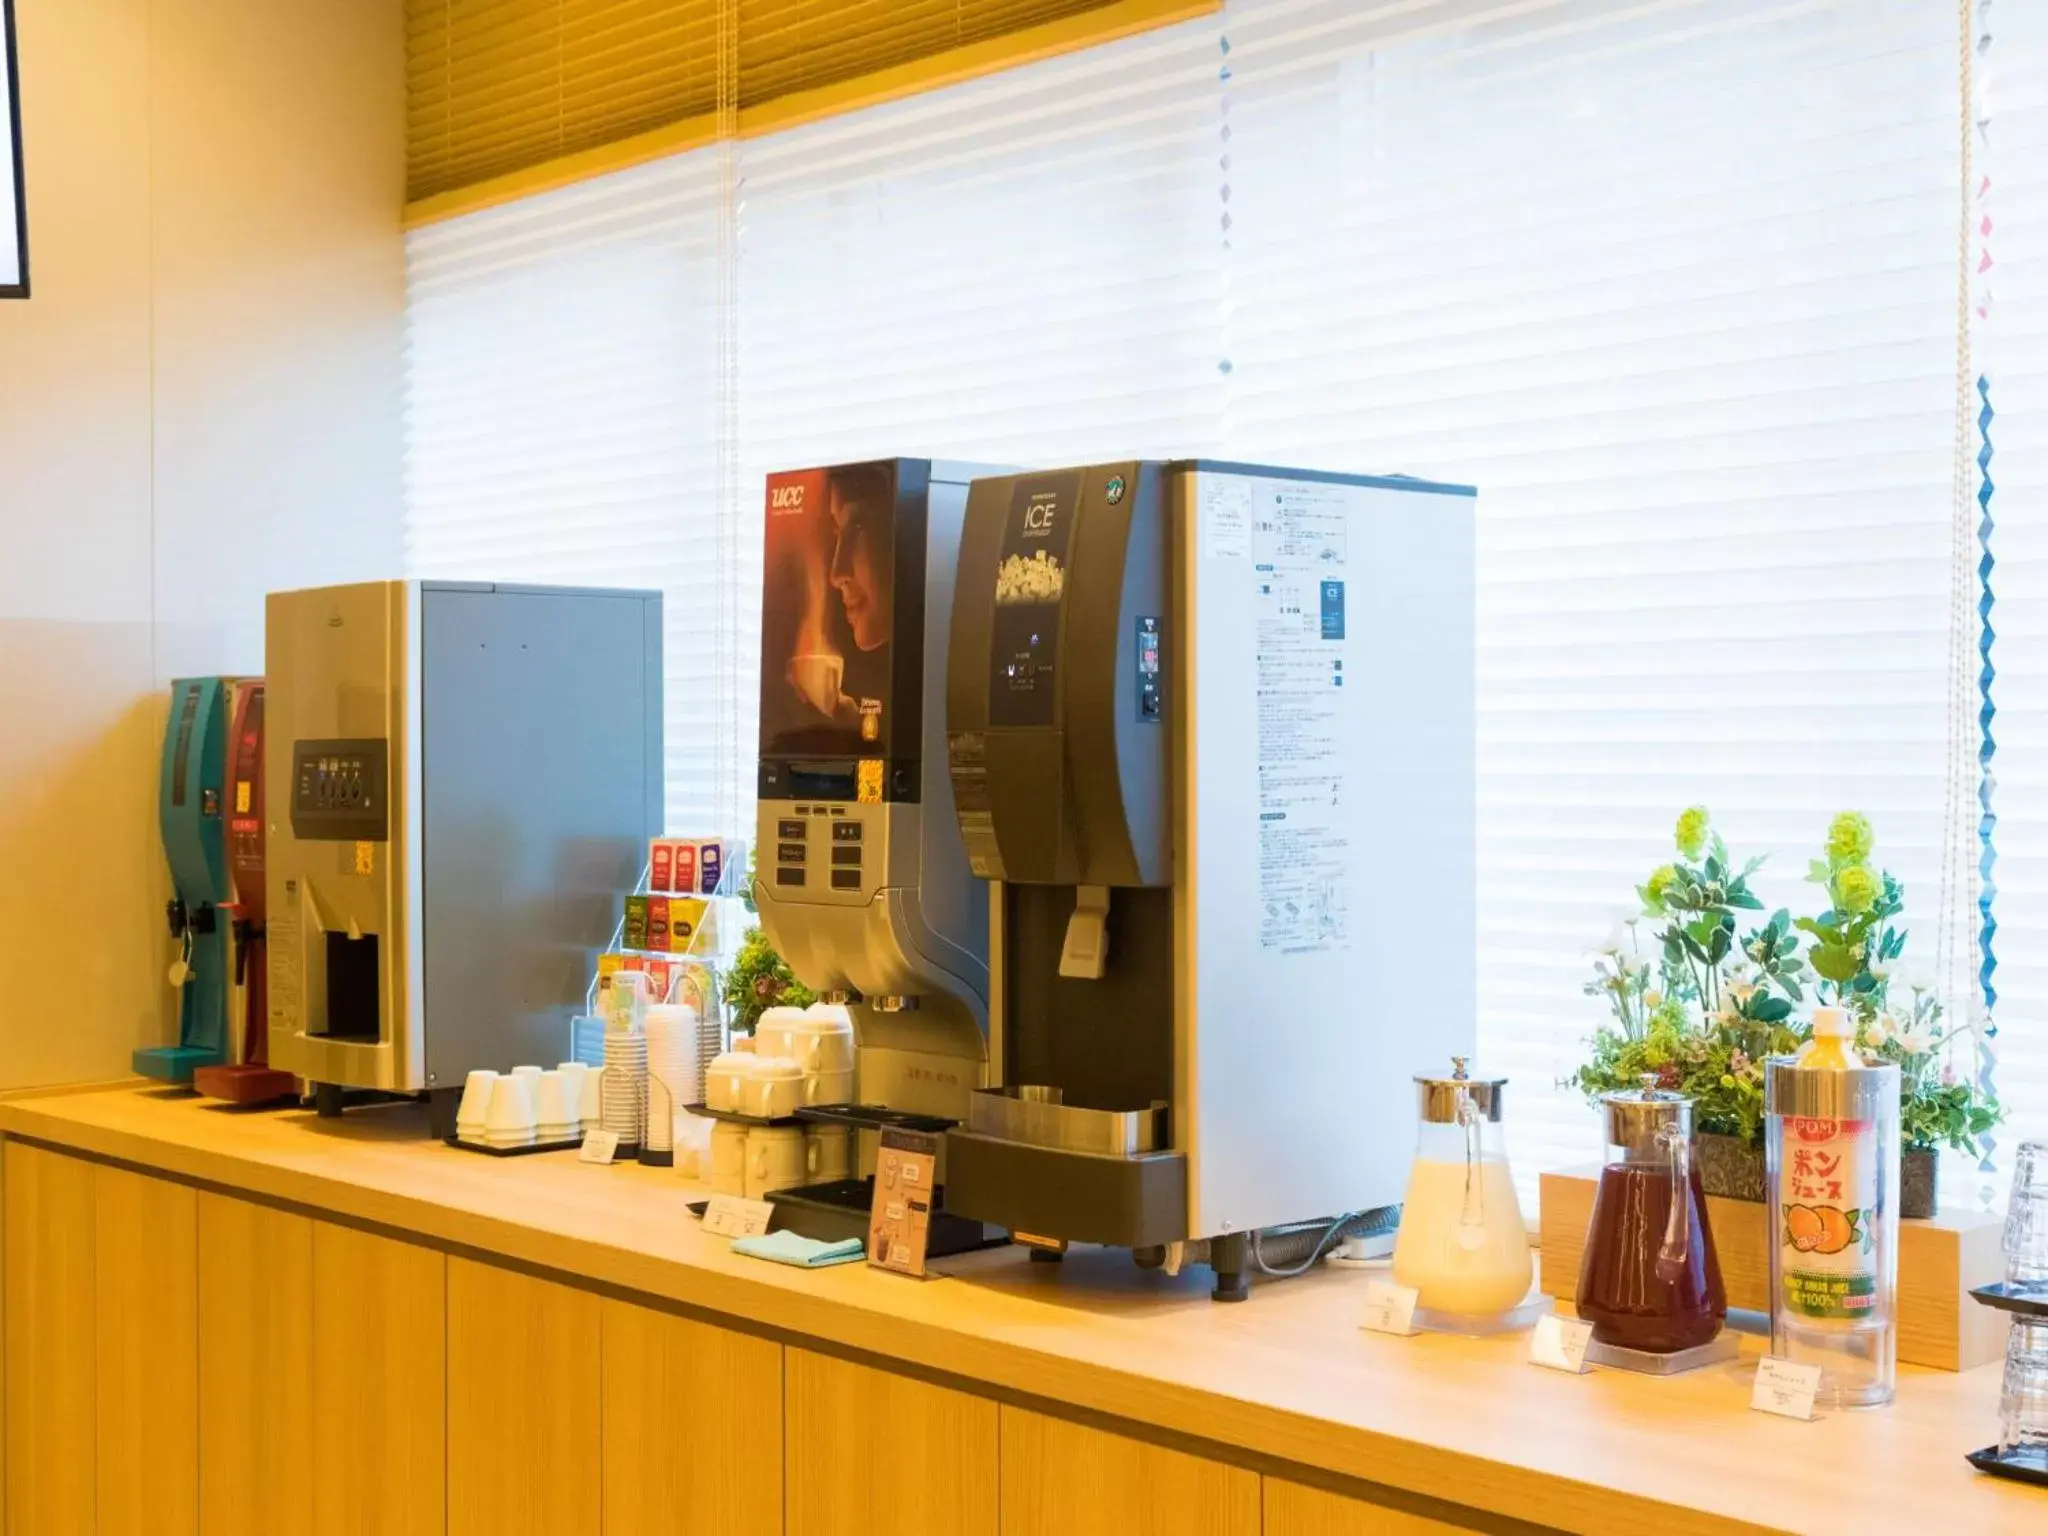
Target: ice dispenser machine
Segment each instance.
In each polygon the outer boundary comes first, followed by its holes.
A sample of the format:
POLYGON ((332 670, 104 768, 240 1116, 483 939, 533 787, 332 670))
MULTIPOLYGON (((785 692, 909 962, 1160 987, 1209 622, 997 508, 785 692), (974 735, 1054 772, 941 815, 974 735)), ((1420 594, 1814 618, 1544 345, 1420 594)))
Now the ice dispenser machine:
POLYGON ((323 1112, 338 1112, 346 1089, 433 1096, 438 1132, 448 1131, 467 1070, 563 1060, 596 955, 611 938, 622 896, 633 889, 663 807, 661 596, 648 592, 430 582, 384 582, 272 594, 267 605, 270 1061, 308 1081, 323 1112))
POLYGON ((945 731, 953 796, 970 869, 992 885, 990 1040, 999 1087, 979 1090, 947 1143, 949 1212, 1002 1227, 1049 1257, 1076 1241, 1130 1247, 1145 1264, 1210 1263, 1220 1300, 1242 1297, 1254 1272, 1282 1273, 1339 1228, 1360 1229, 1400 1201, 1411 1150, 1412 1075, 1472 1046, 1474 897, 1473 494, 1463 487, 1213 463, 1132 462, 975 480, 968 500, 952 614, 945 731))

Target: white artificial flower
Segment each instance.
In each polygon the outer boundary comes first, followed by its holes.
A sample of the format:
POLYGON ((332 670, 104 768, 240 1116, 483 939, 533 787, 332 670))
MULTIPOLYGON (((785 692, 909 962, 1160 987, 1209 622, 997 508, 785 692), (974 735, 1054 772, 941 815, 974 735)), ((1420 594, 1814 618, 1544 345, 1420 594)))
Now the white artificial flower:
POLYGON ((1924 1031, 1912 1027, 1899 1033, 1897 1037, 1899 1045, 1904 1052, 1913 1055, 1926 1054, 1932 1047, 1931 1037, 1924 1031))
POLYGON ((1903 979, 1906 985, 1915 993, 1928 993, 1934 990, 1935 983, 1932 974, 1923 967, 1914 967, 1905 972, 1903 979))
POLYGON ((1599 953, 1612 956, 1621 954, 1629 946, 1629 935, 1623 922, 1617 920, 1610 928, 1605 938, 1599 947, 1599 953))
POLYGON ((1663 999, 1660 992, 1652 989, 1645 991, 1643 998, 1646 1008, 1653 1011, 1660 1007, 1663 999))
POLYGON ((1737 1013, 1754 995, 1758 989, 1755 985, 1731 980, 1724 989, 1724 995, 1729 1005, 1728 1011, 1732 1014, 1737 1013))
POLYGON ((1881 983, 1887 981, 1891 974, 1890 967, 1881 963, 1868 967, 1870 973, 1874 979, 1881 983))

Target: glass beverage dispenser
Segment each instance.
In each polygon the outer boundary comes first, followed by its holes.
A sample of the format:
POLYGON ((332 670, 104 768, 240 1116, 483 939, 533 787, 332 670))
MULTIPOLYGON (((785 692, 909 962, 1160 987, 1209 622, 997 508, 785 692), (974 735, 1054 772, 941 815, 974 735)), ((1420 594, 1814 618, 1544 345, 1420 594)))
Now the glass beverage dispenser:
POLYGON ((1592 1323, 1595 1342, 1614 1348, 1665 1356, 1711 1343, 1721 1332, 1728 1307, 1693 1150, 1692 1099, 1656 1089, 1655 1075, 1648 1075, 1639 1091, 1614 1092, 1602 1098, 1607 1146, 1574 1300, 1579 1316, 1592 1323))
POLYGON ((1418 1292, 1418 1307, 1454 1327, 1457 1320, 1501 1319, 1521 1306, 1531 1288, 1531 1248, 1506 1157, 1501 1120, 1504 1078, 1470 1078, 1465 1057, 1454 1057, 1450 1076, 1417 1076, 1420 1128, 1393 1256, 1394 1279, 1418 1292))

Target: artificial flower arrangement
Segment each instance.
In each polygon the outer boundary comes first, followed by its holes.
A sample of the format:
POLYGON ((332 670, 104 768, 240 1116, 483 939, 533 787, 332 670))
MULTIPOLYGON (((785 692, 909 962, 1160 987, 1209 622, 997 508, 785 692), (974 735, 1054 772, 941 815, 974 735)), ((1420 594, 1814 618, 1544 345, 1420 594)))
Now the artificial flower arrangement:
POLYGON ((1589 1059, 1567 1081, 1590 1098, 1636 1086, 1645 1075, 1694 1099, 1704 1170, 1711 1184, 1725 1155, 1709 1139, 1728 1138, 1748 1154, 1719 1192, 1760 1198, 1765 1058, 1797 1052, 1810 1030, 1793 1012, 1810 1000, 1839 1004, 1854 1013, 1865 1054, 1901 1065, 1903 1146, 1927 1154, 1944 1144, 1975 1155, 1977 1139, 2002 1118, 1996 1101, 1955 1069, 1962 1046, 1974 1046, 1974 1027, 1946 1028, 1931 985, 1913 981, 1910 1004, 1892 1002, 1892 970, 1906 946, 1906 933, 1895 921, 1904 903, 1899 881, 1869 864, 1875 838, 1866 817, 1844 811, 1830 824, 1824 858, 1813 860, 1807 877, 1826 891, 1828 906, 1816 917, 1794 917, 1784 908, 1744 928, 1741 915, 1764 910, 1748 883, 1762 859, 1737 863, 1703 807, 1692 807, 1679 816, 1674 836, 1678 859, 1655 870, 1637 890, 1641 911, 1622 920, 1596 955, 1585 993, 1606 998, 1613 1020, 1595 1030, 1589 1059))

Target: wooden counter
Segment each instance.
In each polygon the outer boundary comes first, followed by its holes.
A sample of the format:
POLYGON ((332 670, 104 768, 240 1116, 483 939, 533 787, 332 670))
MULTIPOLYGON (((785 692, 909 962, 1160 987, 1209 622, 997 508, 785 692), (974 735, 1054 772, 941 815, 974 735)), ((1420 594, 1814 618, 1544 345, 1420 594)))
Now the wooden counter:
MULTIPOLYGON (((1748 1412, 1748 1364, 1659 1381, 1606 1370, 1578 1379, 1528 1367, 1525 1339, 1385 1338, 1356 1329, 1360 1276, 1334 1271, 1257 1287, 1245 1306, 1211 1304, 1204 1270, 1173 1280, 1103 1252, 1037 1266, 1013 1249, 948 1262, 949 1276, 921 1283, 852 1266, 810 1273, 734 1256, 684 1210, 701 1193, 667 1172, 582 1166, 570 1153, 499 1161, 433 1144, 411 1106, 353 1112, 342 1121, 225 1109, 162 1090, 124 1088, 3 1103, 9 1532, 300 1529, 215 1509, 257 1479, 419 1488, 408 1530, 527 1530, 508 1513, 554 1507, 547 1530, 652 1531, 677 1504, 696 1530, 835 1532, 880 1515, 879 1529, 1028 1533, 1145 1530, 1307 1536, 1455 1529, 1700 1532, 2044 1532, 2048 1495, 1976 1475, 1961 1456, 1996 1438, 1997 1367, 1955 1374, 1906 1369, 1893 1407, 1800 1425, 1748 1412), (138 1358, 145 1390, 191 1401, 178 1368, 107 1338, 141 1307, 196 1311, 201 1407, 216 1371, 273 1393, 308 1424, 305 1447, 251 1408, 247 1435, 277 1442, 267 1461, 201 1412, 195 1523, 121 1523, 126 1475, 110 1451, 156 1432, 122 1394, 138 1358), (914 1473, 914 1496, 953 1513, 921 1522, 875 1494, 871 1451, 885 1444, 914 1473), (560 1338, 558 1395, 514 1392, 520 1337, 560 1338), (219 1361, 207 1319, 241 1308, 261 1326, 219 1361), (783 1486, 705 1471, 771 1455, 788 1466, 783 1486), (312 1387, 282 1381, 271 1348, 315 1363, 312 1387), (68 1362, 63 1331, 97 1327, 98 1348, 68 1362), (311 1295, 309 1324, 276 1298, 279 1284, 311 1295), (540 1447, 575 1446, 575 1465, 541 1470, 540 1447), (68 1514, 90 1495, 98 1525, 68 1514)), ((304 1529, 399 1529, 357 1511, 304 1529)))

